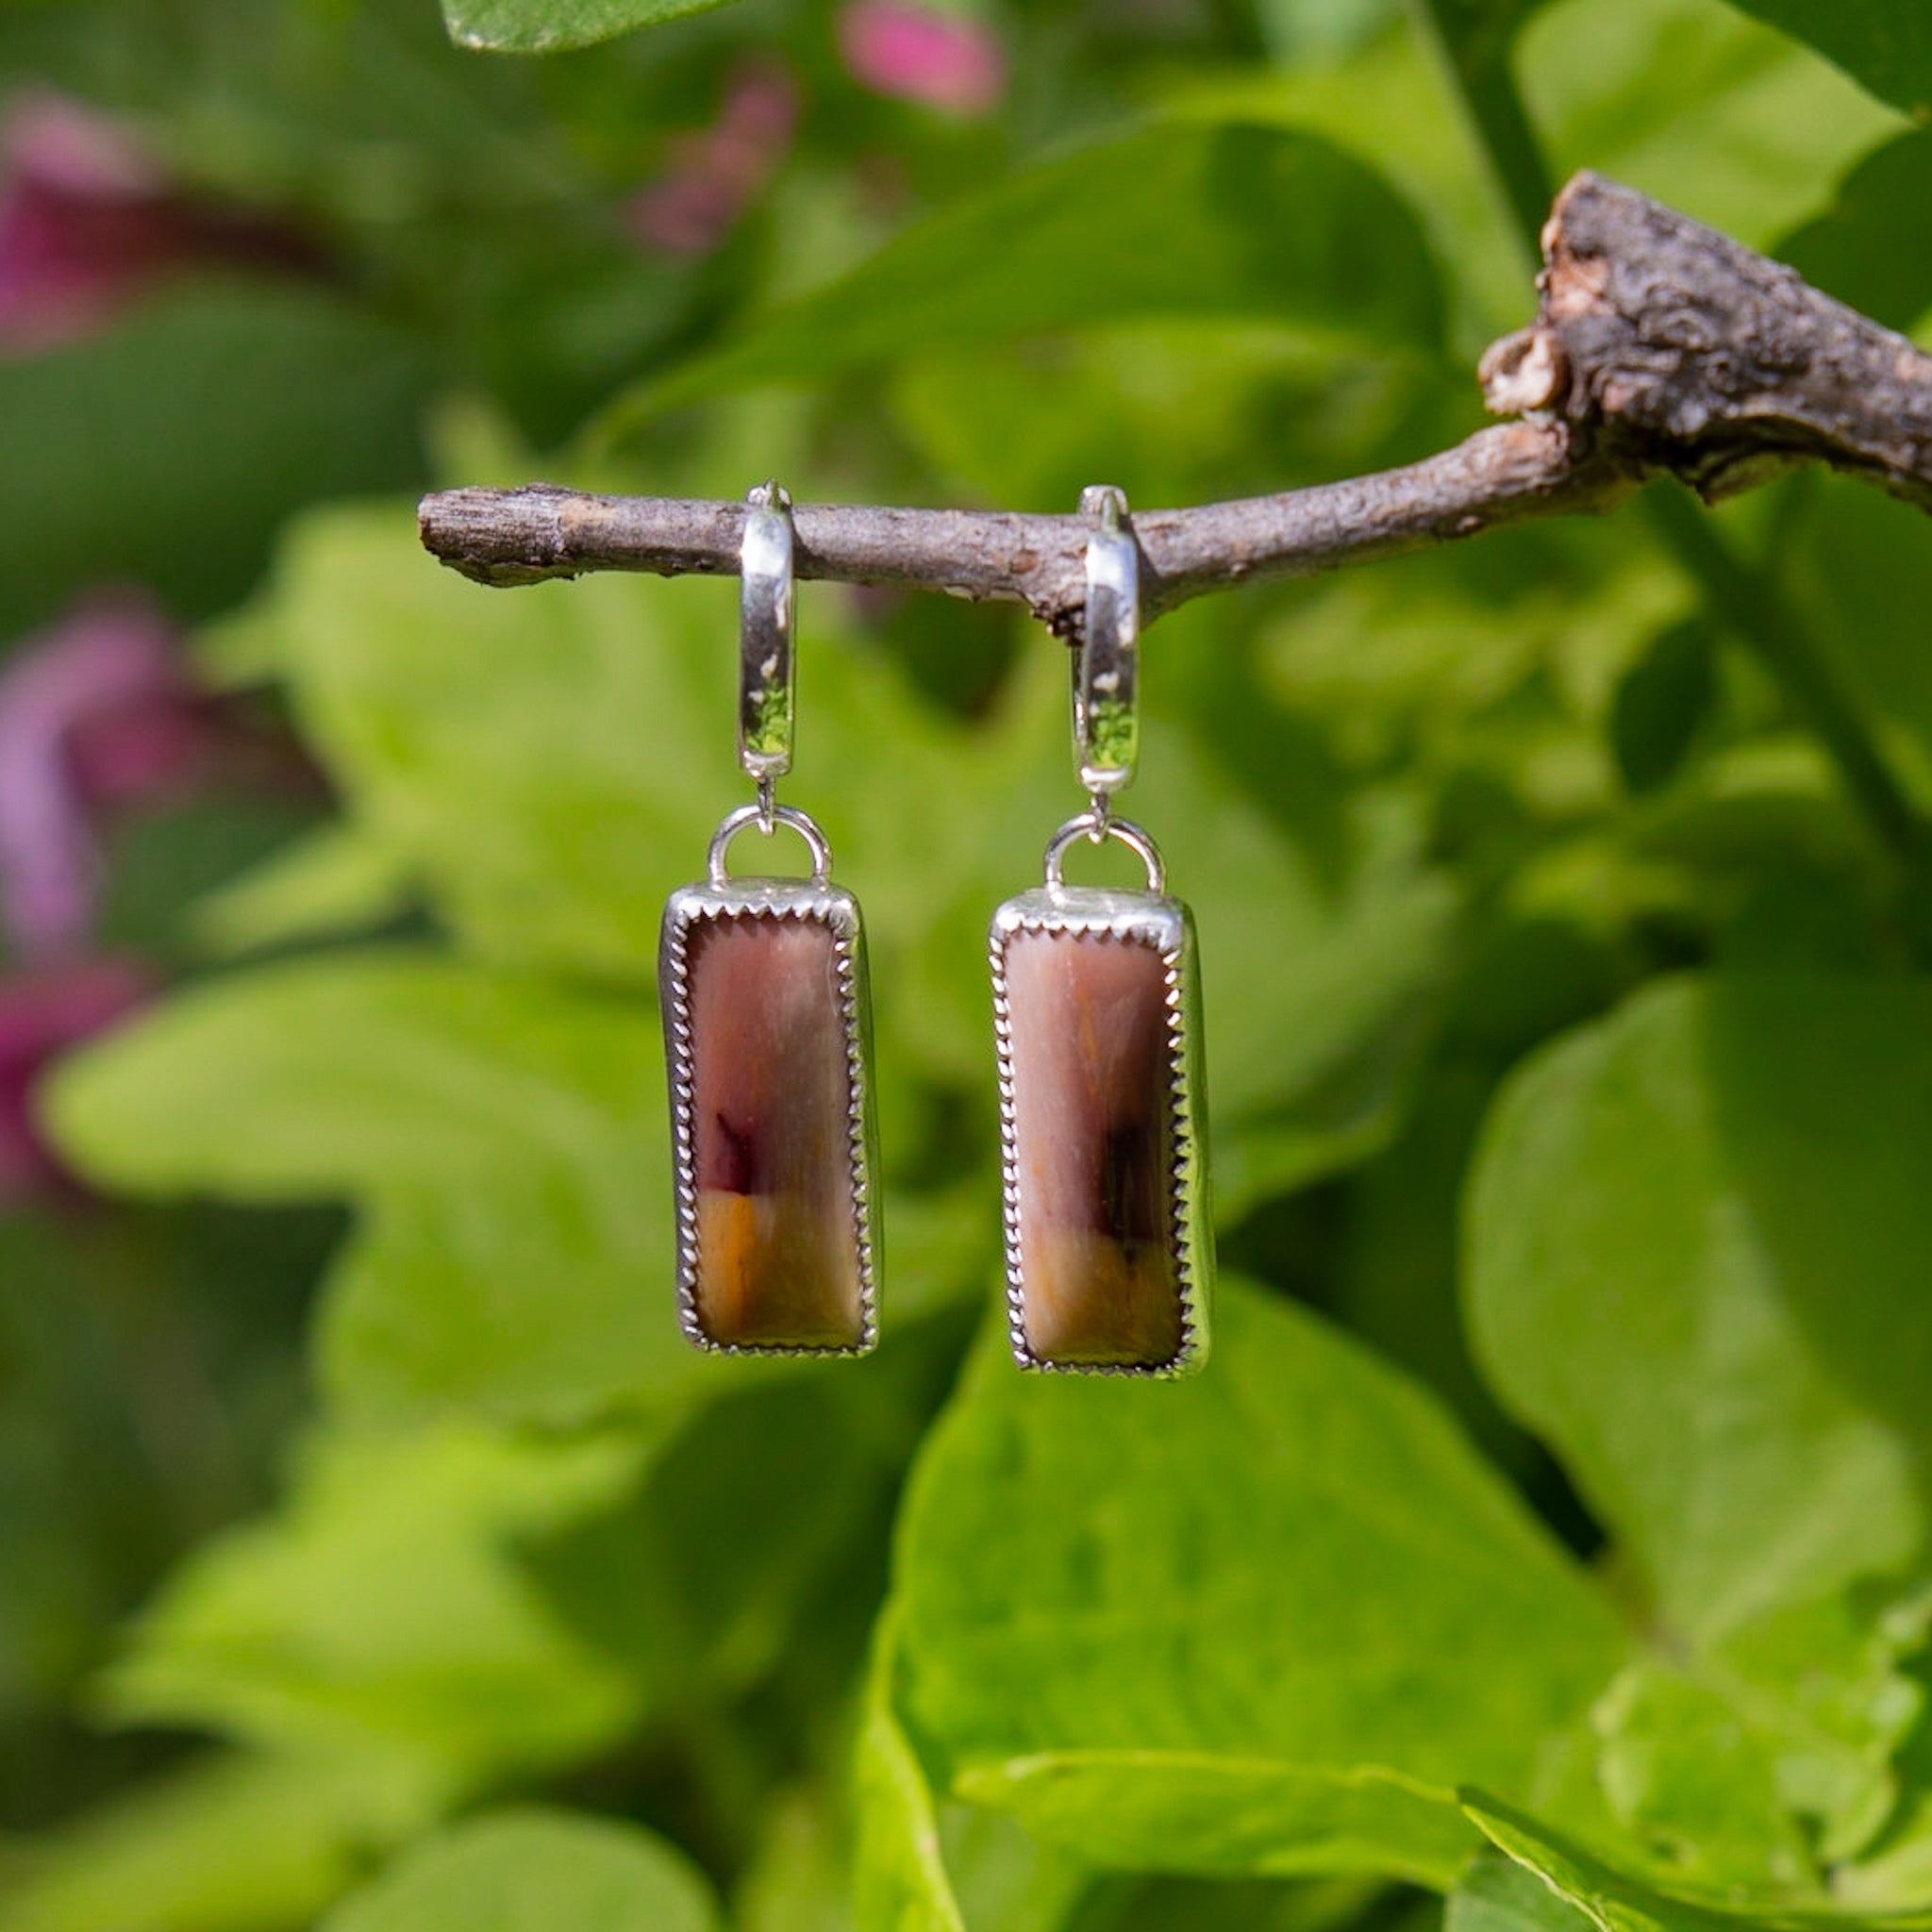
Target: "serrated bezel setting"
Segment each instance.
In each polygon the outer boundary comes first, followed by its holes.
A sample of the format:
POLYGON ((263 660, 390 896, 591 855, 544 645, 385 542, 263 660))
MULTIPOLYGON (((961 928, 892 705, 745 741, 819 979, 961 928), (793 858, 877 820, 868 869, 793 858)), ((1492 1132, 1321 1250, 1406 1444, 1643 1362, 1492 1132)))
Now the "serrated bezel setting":
POLYGON ((1202 1074, 1197 951, 1192 918, 1184 903, 1166 894, 1058 885, 1031 890, 1003 903, 992 917, 990 937, 1000 1101, 1007 1300, 1009 1338, 1013 1358, 1024 1370, 1065 1374, 1104 1374, 1172 1380, 1197 1372, 1207 1359, 1214 1258, 1206 1155, 1206 1098, 1202 1074), (1164 965, 1167 1058, 1173 1137, 1167 1216, 1180 1301, 1180 1340, 1174 1357, 1158 1364, 1052 1361, 1034 1354, 1026 1336, 1013 1032, 1008 969, 1008 944, 1019 934, 1045 934, 1077 942, 1140 944, 1157 950, 1164 965))
POLYGON ((665 1031, 675 1196, 677 1310, 680 1327, 693 1346, 719 1355, 853 1357, 868 1354, 876 1344, 878 1317, 875 1211, 872 1176, 876 1167, 876 1142, 870 1071, 871 1027, 869 982, 862 921, 853 894, 823 880, 745 877, 687 886, 672 893, 664 911, 659 948, 659 984, 665 1031), (690 973, 692 935, 710 923, 741 920, 791 921, 822 924, 833 937, 846 1060, 848 1148, 860 1306, 860 1339, 849 1347, 719 1342, 703 1326, 698 1298, 699 1264, 695 1057, 690 973))

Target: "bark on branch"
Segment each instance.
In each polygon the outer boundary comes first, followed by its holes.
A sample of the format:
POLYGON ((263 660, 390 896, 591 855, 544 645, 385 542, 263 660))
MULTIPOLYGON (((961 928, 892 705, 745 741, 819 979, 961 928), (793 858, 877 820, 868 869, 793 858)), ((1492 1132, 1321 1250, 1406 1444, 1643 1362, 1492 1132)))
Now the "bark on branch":
MULTIPOLYGON (((1492 346, 1480 364, 1485 399, 1495 413, 1522 417, 1405 468, 1261 498, 1134 514, 1149 619, 1199 594, 1249 581, 1301 576, 1401 554, 1532 517, 1607 509, 1653 475, 1671 472, 1713 500, 1800 461, 1824 461, 1932 510, 1932 359, 1893 332, 1812 289, 1791 271, 1628 189, 1585 172, 1561 191, 1543 233, 1545 262, 1536 324, 1492 346)), ((516 585, 598 570, 735 574, 743 511, 739 504, 591 495, 539 483, 513 491, 458 490, 425 496, 420 513, 424 544, 443 562, 485 584, 516 585)), ((1085 524, 1079 517, 798 505, 796 567, 800 577, 941 589, 975 598, 1016 597, 1062 634, 1075 629, 1084 602, 1085 524)))

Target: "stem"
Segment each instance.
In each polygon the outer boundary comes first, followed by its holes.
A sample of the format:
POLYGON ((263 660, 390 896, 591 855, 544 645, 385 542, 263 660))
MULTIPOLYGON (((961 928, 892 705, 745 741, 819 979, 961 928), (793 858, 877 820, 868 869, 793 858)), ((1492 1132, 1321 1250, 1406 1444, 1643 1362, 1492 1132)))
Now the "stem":
POLYGON ((1457 32, 1450 16, 1457 0, 1413 0, 1424 36, 1434 43, 1440 61, 1452 78, 1479 145, 1533 260, 1540 255, 1538 235, 1554 198, 1554 182, 1509 64, 1509 38, 1504 37, 1489 54, 1472 53, 1470 38, 1457 32))
POLYGON ((1242 0, 1210 0, 1209 14, 1222 35, 1227 50, 1238 58, 1266 59, 1270 46, 1250 7, 1242 0))
MULTIPOLYGON (((1714 620, 1754 652, 1836 763, 1847 792, 1884 848, 1909 866, 1926 850, 1931 828, 1888 764, 1859 708, 1809 627, 1681 491, 1666 487, 1646 491, 1642 500, 1653 529, 1686 575, 1697 585, 1714 620)), ((1458 94, 1486 159, 1509 205, 1520 239, 1533 258, 1541 258, 1541 227, 1554 192, 1549 171, 1510 63, 1510 42, 1504 39, 1487 55, 1469 58, 1446 14, 1455 0, 1415 0, 1416 8, 1458 94)))
POLYGON ((1682 489, 1664 482, 1645 492, 1642 502, 1656 530, 1703 589, 1722 623, 1753 649, 1837 763, 1843 785, 1880 840, 1899 858, 1908 860, 1924 851, 1927 828, 1924 818, 1880 753, 1857 703, 1820 649, 1812 632, 1757 572, 1740 558, 1682 489))

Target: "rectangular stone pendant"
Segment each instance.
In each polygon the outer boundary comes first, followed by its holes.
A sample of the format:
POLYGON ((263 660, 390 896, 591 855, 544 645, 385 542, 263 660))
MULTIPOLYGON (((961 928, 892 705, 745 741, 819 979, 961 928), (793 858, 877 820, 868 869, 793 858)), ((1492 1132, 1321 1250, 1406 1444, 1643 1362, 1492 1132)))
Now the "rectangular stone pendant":
POLYGON ((1161 894, 1054 885, 1009 899, 994 915, 991 938, 1000 1076, 1008 1314, 1013 1353, 1023 1368, 1172 1376, 1191 1372, 1206 1357, 1213 1252, 1206 1190, 1204 1093, 1198 1058, 1198 982, 1193 924, 1184 904, 1161 894))
POLYGON ((821 880, 741 878, 687 887, 673 894, 663 918, 659 974, 668 1053, 677 1214, 677 1273, 680 1323, 692 1343, 719 1352, 861 1354, 875 1343, 868 995, 862 928, 853 896, 821 880))

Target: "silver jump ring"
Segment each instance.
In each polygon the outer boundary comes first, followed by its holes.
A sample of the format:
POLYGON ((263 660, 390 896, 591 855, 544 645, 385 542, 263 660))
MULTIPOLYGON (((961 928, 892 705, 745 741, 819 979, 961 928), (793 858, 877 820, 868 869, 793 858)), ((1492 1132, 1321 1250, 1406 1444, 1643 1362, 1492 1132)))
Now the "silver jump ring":
POLYGON ((1149 833, 1132 822, 1091 809, 1069 820, 1058 828, 1046 847, 1044 861, 1044 881, 1050 891, 1063 888, 1062 860, 1066 850, 1083 836, 1096 843, 1110 839, 1126 846, 1141 858, 1145 869, 1147 891, 1157 895, 1165 893, 1164 864, 1149 833))
POLYGON ((767 837, 781 824, 796 831, 805 841, 811 863, 811 883, 822 886, 829 883, 833 857, 828 840, 815 821, 803 811, 786 806, 771 805, 768 819, 766 809, 757 803, 736 808, 722 821, 710 843, 707 862, 708 881, 714 889, 727 884, 726 859, 729 843, 741 830, 753 825, 767 837))

